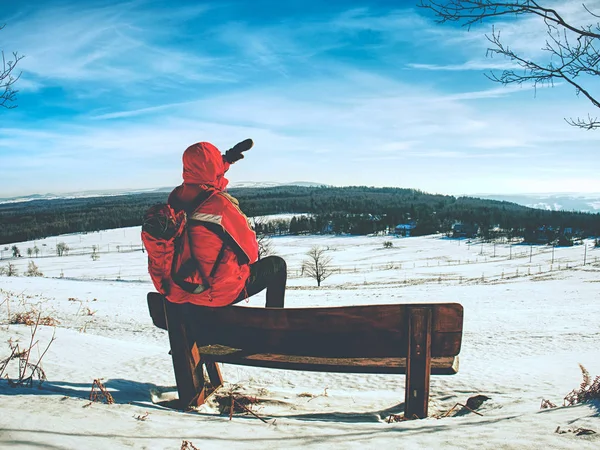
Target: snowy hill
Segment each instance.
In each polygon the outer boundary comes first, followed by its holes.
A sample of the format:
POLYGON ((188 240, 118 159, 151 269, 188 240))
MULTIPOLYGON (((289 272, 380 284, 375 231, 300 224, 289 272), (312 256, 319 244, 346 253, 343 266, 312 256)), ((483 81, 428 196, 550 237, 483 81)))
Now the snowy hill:
POLYGON ((539 209, 559 211, 576 211, 596 213, 600 211, 600 193, 596 194, 558 194, 520 194, 508 195, 490 194, 474 195, 474 197, 512 202, 525 206, 539 209))
MULTIPOLYGON (((43 200, 66 199, 93 197, 113 196, 146 193, 151 193, 170 192, 175 186, 169 187, 162 187, 142 189, 126 189, 104 190, 93 190, 77 192, 36 194, 3 198, 0 198, 0 203, 12 203, 36 200, 43 200)), ((313 187, 324 186, 323 184, 317 183, 300 181, 283 183, 273 182, 263 182, 242 181, 229 183, 229 188, 259 188, 283 186, 296 186, 313 187)))

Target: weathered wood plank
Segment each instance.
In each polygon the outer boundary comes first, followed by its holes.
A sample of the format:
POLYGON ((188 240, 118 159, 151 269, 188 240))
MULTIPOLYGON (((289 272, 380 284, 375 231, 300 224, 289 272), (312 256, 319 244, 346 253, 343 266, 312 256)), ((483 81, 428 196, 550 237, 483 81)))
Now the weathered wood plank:
MULTIPOLYGON (((228 355, 217 355, 203 354, 206 360, 230 364, 281 369, 343 373, 399 374, 406 374, 407 358, 323 358, 270 354, 255 354, 242 356, 228 355)), ((452 375, 458 373, 459 357, 445 357, 431 358, 431 375, 452 375)))
POLYGON ((406 378, 405 395, 405 417, 410 418, 416 417, 421 418, 427 417, 428 404, 431 367, 431 347, 432 309, 420 307, 418 308, 410 308, 408 318, 408 331, 409 337, 406 378))
POLYGON ((164 313, 169 332, 169 338, 175 375, 179 397, 179 404, 180 408, 184 409, 191 405, 201 405, 205 401, 204 377, 202 364, 198 364, 200 357, 199 353, 193 351, 193 347, 196 347, 192 340, 188 336, 186 319, 182 309, 176 305, 169 302, 164 302, 164 313))

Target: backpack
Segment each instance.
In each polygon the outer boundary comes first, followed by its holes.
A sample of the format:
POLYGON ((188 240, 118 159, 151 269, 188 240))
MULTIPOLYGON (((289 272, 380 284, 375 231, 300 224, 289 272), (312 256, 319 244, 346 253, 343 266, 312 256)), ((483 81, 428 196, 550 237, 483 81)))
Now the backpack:
POLYGON ((202 279, 197 282, 186 281, 197 269, 197 265, 191 254, 189 239, 187 231, 187 219, 185 211, 176 212, 169 204, 158 204, 149 208, 144 215, 141 236, 144 246, 148 254, 148 271, 155 287, 160 294, 167 295, 171 292, 171 282, 175 283, 185 291, 191 293, 199 293, 205 290, 207 285, 202 279))

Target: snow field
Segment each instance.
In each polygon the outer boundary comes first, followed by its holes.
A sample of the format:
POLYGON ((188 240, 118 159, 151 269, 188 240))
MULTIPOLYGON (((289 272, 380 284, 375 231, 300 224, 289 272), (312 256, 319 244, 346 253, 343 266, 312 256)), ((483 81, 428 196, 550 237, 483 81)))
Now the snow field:
MULTIPOLYGON (((8 324, 10 315, 33 308, 57 320, 56 336, 42 362, 48 379, 40 388, 14 388, 0 380, 0 447, 115 448, 179 448, 184 438, 200 448, 333 448, 397 447, 420 448, 597 448, 600 441, 599 403, 539 411, 542 398, 561 406, 564 395, 581 384, 580 362, 593 376, 600 375, 600 323, 597 319, 600 302, 600 251, 588 245, 555 249, 552 263, 552 248, 460 241, 434 236, 411 238, 376 237, 286 236, 272 238, 274 250, 288 261, 289 275, 286 306, 293 307, 456 301, 465 307, 464 335, 458 375, 431 377, 430 419, 388 424, 384 419, 403 410, 404 376, 300 372, 224 366, 225 390, 234 388, 261 400, 254 411, 269 421, 268 425, 251 416, 221 416, 214 401, 189 414, 160 407, 156 401, 174 396, 175 385, 166 333, 151 324, 144 295, 153 288, 146 273, 146 255, 140 250, 139 227, 69 235, 34 242, 43 253, 37 258, 9 258, 5 250, 0 267, 12 262, 22 275, 32 259, 45 277, 0 277, 0 360, 9 355, 8 339, 27 345, 31 337, 29 326, 8 324), (334 273, 317 289, 315 281, 301 275, 306 252, 314 245, 329 249, 334 273), (435 419, 476 393, 492 397, 478 411, 483 415, 465 414, 435 419), (87 404, 92 381, 101 377, 117 403, 113 405, 87 404), (599 434, 583 436, 555 433, 557 427, 563 429, 592 428, 599 434), (51 251, 61 241, 71 248, 69 255, 58 257, 51 251), (95 261, 90 257, 92 244, 100 246, 100 258, 95 261), (393 241, 393 248, 383 248, 384 241, 393 241), (134 418, 149 412, 146 421, 134 418)), ((36 335, 43 351, 54 331, 52 327, 40 327, 36 335)), ((263 307, 264 293, 251 298, 246 306, 263 307)), ((34 243, 17 243, 23 255, 34 243)))

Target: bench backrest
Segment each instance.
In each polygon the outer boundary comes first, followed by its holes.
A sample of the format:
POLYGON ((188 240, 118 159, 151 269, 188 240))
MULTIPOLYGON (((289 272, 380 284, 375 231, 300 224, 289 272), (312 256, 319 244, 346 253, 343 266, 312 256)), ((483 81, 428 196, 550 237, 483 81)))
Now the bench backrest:
MULTIPOLYGON (((235 306, 220 308, 203 307, 189 304, 175 305, 180 311, 198 347, 218 346, 230 349, 223 354, 231 354, 234 349, 235 355, 268 354, 322 358, 406 358, 408 351, 408 318, 412 309, 427 309, 431 311, 431 357, 454 357, 460 353, 463 323, 463 307, 456 303, 439 304, 407 304, 285 309, 235 306)), ((152 303, 162 302, 162 295, 152 300, 149 293, 149 305, 152 312, 152 303)), ((224 361, 228 358, 214 358, 224 361)))

